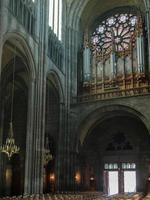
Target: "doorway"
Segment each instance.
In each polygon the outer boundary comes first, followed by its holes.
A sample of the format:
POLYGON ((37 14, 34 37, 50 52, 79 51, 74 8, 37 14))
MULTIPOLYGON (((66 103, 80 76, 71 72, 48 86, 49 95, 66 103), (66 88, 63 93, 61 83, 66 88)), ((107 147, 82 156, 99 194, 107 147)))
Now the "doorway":
POLYGON ((119 192, 118 187, 119 189, 118 185, 119 187, 118 182, 118 171, 109 171, 108 174, 108 195, 112 195, 120 193, 119 192))
POLYGON ((124 192, 127 193, 132 192, 136 192, 136 171, 124 171, 124 192))
POLYGON ((109 195, 114 195, 120 193, 131 193, 136 192, 136 164, 134 163, 105 163, 104 166, 104 192, 108 194, 109 195))

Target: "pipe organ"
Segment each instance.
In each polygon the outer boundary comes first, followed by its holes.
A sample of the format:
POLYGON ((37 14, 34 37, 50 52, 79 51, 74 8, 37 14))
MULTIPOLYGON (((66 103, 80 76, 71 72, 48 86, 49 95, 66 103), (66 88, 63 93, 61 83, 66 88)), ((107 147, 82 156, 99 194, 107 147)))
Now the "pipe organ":
MULTIPOLYGON (((82 95, 89 95, 103 94, 104 97, 106 93, 112 93, 113 92, 112 96, 115 96, 115 90, 116 92, 116 97, 119 93, 119 96, 132 95, 139 93, 145 93, 149 91, 149 85, 148 74, 147 70, 145 66, 145 55, 143 27, 142 20, 141 16, 130 13, 118 13, 114 15, 105 19, 96 27, 91 34, 87 29, 84 34, 83 62, 82 92, 82 95)), ((98 96, 102 98, 101 95, 98 96)), ((111 98, 111 94, 109 95, 111 98)))

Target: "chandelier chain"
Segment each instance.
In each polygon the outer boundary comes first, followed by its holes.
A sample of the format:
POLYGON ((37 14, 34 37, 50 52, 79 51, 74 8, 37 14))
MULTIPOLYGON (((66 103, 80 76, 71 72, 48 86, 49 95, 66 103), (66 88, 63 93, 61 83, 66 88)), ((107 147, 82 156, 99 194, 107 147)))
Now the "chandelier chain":
POLYGON ((11 124, 13 120, 13 116, 14 102, 14 91, 15 77, 15 71, 16 57, 16 48, 15 46, 14 61, 13 59, 14 63, 13 61, 13 67, 12 80, 12 93, 11 106, 11 115, 10 122, 11 124))

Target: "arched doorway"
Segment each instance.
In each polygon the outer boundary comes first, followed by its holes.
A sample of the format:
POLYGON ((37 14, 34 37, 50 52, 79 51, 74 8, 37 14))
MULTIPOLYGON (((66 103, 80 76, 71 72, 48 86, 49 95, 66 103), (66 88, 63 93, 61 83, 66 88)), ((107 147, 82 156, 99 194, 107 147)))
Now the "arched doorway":
POLYGON ((146 179, 148 174, 148 169, 150 162, 149 156, 150 154, 150 149, 149 145, 150 137, 147 129, 142 121, 137 116, 126 111, 115 111, 111 110, 110 112, 106 111, 103 116, 100 113, 100 120, 97 120, 90 128, 84 139, 83 143, 80 147, 80 156, 82 159, 80 162, 80 168, 83 180, 84 189, 95 190, 102 191, 108 194, 115 194, 109 191, 112 190, 111 185, 115 186, 114 181, 112 185, 111 179, 116 180, 116 188, 115 193, 130 192, 140 191, 144 191, 146 179), (127 187, 127 183, 133 179, 134 176, 134 182, 132 185, 132 189, 127 187))

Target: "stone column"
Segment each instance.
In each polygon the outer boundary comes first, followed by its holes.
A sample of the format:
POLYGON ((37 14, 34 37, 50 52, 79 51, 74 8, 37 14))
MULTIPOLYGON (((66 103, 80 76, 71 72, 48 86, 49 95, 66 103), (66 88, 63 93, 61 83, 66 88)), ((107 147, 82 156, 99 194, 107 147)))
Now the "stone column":
POLYGON ((60 121, 59 128, 60 126, 59 135, 58 142, 57 157, 54 159, 56 159, 55 163, 56 161, 55 175, 56 173, 56 190, 57 192, 62 191, 63 191, 64 187, 63 189, 64 183, 65 173, 64 166, 64 162, 66 155, 65 157, 64 147, 65 143, 64 139, 65 131, 64 132, 65 128, 64 126, 65 112, 65 105, 64 103, 60 103, 60 121))
POLYGON ((3 37, 6 30, 5 31, 6 27, 6 23, 7 24, 6 20, 7 16, 6 8, 8 4, 8 0, 1 0, 0 3, 0 85, 1 83, 1 79, 2 63, 2 58, 3 44, 4 46, 3 41, 3 37))
POLYGON ((65 47, 64 56, 64 63, 66 79, 65 80, 65 100, 64 111, 64 115, 63 134, 63 139, 60 144, 61 145, 63 144, 62 150, 61 154, 60 154, 63 159, 62 162, 62 167, 64 168, 62 174, 62 180, 60 177, 60 181, 61 189, 66 190, 72 190, 74 186, 74 171, 72 166, 74 158, 72 157, 74 157, 72 153, 72 147, 71 147, 73 144, 71 128, 71 122, 70 118, 71 118, 70 108, 70 104, 72 96, 76 96, 77 92, 77 61, 75 55, 77 56, 78 45, 79 43, 78 36, 79 32, 77 32, 74 28, 70 27, 67 27, 65 33, 65 38, 64 49, 65 47), (63 184, 62 182, 63 179, 63 184))
POLYGON ((32 165, 33 174, 32 175, 32 193, 38 194, 42 194, 43 192, 43 163, 44 155, 43 157, 44 149, 45 127, 45 110, 46 88, 46 63, 47 45, 46 43, 48 39, 48 23, 47 25, 48 19, 48 0, 37 0, 37 16, 38 28, 37 30, 39 34, 38 37, 38 42, 39 44, 38 55, 37 76, 35 88, 35 92, 34 113, 34 124, 33 133, 34 137, 33 142, 34 154, 33 154, 35 162, 32 165))
POLYGON ((72 111, 71 110, 68 116, 67 132, 66 139, 66 149, 67 153, 66 160, 66 177, 67 175, 66 184, 66 188, 68 188, 68 190, 73 191, 75 190, 75 179, 76 165, 77 161, 76 142, 77 137, 76 132, 76 125, 75 127, 77 114, 72 111))
POLYGON ((37 58, 36 62, 37 62, 36 80, 31 83, 31 90, 30 99, 31 103, 28 108, 28 123, 27 144, 26 167, 25 178, 26 176, 24 194, 43 194, 43 159, 44 147, 45 125, 45 109, 46 87, 46 59, 47 51, 48 29, 48 0, 37 0, 36 3, 37 23, 38 23, 36 28, 38 44, 38 51, 37 58))
POLYGON ((65 37, 66 35, 65 49, 64 53, 66 56, 67 61, 67 65, 64 65, 66 72, 70 77, 70 80, 69 78, 71 88, 70 93, 72 96, 76 96, 77 94, 77 86, 78 71, 77 67, 78 63, 78 53, 80 42, 80 34, 78 30, 73 27, 68 27, 66 30, 65 37))
POLYGON ((27 120, 28 118, 27 125, 26 143, 26 152, 25 169, 25 177, 24 190, 24 194, 31 194, 32 178, 32 165, 34 157, 33 156, 33 137, 34 119, 34 105, 35 87, 35 80, 31 80, 30 84, 29 85, 29 89, 28 94, 29 92, 28 98, 29 96, 28 103, 28 111, 27 120))
POLYGON ((69 171, 70 165, 69 161, 70 157, 69 152, 69 116, 70 110, 71 92, 71 87, 70 89, 71 81, 71 76, 72 60, 72 31, 70 27, 69 26, 66 30, 65 37, 66 35, 65 42, 65 47, 63 48, 67 49, 64 51, 64 62, 66 78, 65 79, 65 102, 63 112, 64 112, 63 117, 64 115, 63 124, 63 132, 60 134, 63 134, 63 142, 60 142, 64 144, 63 145, 62 149, 63 149, 62 153, 61 153, 63 158, 62 163, 62 167, 64 168, 62 174, 62 181, 60 177, 61 183, 61 189, 63 190, 67 190, 69 182, 69 171), (63 184, 62 182, 63 179, 63 184))
MULTIPOLYGON (((65 115, 64 124, 64 145, 63 149, 64 159, 63 163, 64 165, 64 175, 63 173, 64 181, 64 185, 63 183, 64 190, 73 190, 75 186, 74 187, 75 179, 74 181, 75 172, 75 168, 74 164, 75 160, 75 157, 73 152, 76 151, 73 149, 74 143, 74 139, 73 133, 72 124, 71 117, 70 104, 72 96, 76 96, 77 94, 77 90, 76 92, 77 86, 77 76, 76 78, 77 72, 77 62, 74 56, 77 55, 77 52, 79 44, 79 32, 75 30, 77 29, 71 27, 67 27, 65 37, 66 35, 65 42, 65 59, 64 64, 66 71, 66 88, 65 94, 66 98, 65 105, 65 112, 64 117, 65 115)), ((92 70, 85 63, 85 71, 82 73, 86 73, 89 74, 89 70, 92 70), (88 73, 87 70, 87 66, 88 68, 88 73)), ((85 50, 85 58, 89 59, 88 55, 88 51, 85 50)))
POLYGON ((2 16, 3 12, 2 14, 2 7, 3 9, 2 2, 4 1, 0 1, 0 85, 1 83, 1 75, 2 65, 1 67, 2 59, 2 55, 3 41, 3 33, 2 35, 3 31, 2 28, 3 30, 3 20, 2 16))
POLYGON ((75 163, 74 144, 74 140, 73 140, 71 131, 70 126, 70 119, 71 117, 69 113, 67 117, 67 109, 65 105, 64 107, 64 112, 63 117, 64 115, 63 124, 63 129, 65 129, 61 131, 61 133, 59 141, 59 148, 57 164, 57 170, 56 178, 58 178, 56 183, 57 187, 57 191, 73 191, 74 189, 74 185, 75 181, 74 177, 75 173, 75 163), (58 175, 60 176, 57 177, 57 174, 58 175))
MULTIPOLYGON (((2 57, 3 47, 3 43, 4 27, 5 29, 4 22, 4 17, 6 14, 4 9, 5 5, 8 2, 4 0, 1 0, 0 3, 0 145, 2 145, 3 133, 3 127, 4 111, 4 104, 3 106, 4 102, 4 98, 2 98, 2 81, 1 77, 2 69, 2 57)), ((2 155, 0 152, 0 194, 2 193, 3 185, 4 185, 3 180, 3 162, 2 155)))

